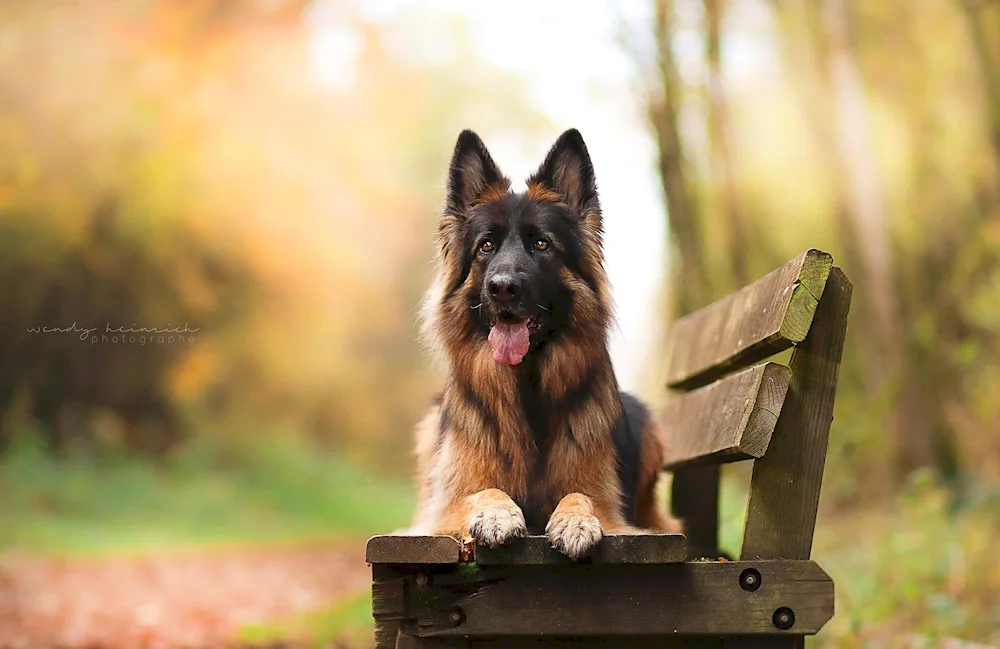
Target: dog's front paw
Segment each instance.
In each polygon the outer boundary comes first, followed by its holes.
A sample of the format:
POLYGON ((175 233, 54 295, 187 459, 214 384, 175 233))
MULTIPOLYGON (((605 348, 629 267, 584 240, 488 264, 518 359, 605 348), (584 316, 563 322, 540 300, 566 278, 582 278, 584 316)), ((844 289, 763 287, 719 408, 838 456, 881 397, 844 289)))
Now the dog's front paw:
POLYGON ((574 560, 582 558, 589 554, 602 538, 602 527, 597 517, 591 514, 579 512, 564 512, 556 511, 550 519, 546 527, 546 534, 553 547, 561 553, 574 560))
POLYGON ((468 525, 470 535, 481 544, 490 548, 495 548, 503 545, 516 538, 524 537, 527 532, 525 520, 521 509, 512 502, 505 505, 493 505, 473 512, 468 525))

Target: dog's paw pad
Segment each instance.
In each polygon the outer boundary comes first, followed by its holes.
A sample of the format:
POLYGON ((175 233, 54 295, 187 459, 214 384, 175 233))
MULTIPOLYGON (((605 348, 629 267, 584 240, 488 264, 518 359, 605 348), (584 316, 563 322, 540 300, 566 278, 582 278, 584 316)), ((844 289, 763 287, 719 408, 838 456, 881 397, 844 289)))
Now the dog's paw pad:
POLYGON ((525 536, 527 532, 525 520, 522 511, 515 505, 507 507, 492 507, 474 512, 469 523, 469 531, 472 537, 486 547, 495 548, 503 545, 515 538, 520 538, 525 536))
POLYGON ((546 529, 547 536, 553 547, 561 553, 575 560, 582 558, 589 554, 602 538, 603 534, 599 520, 595 516, 588 514, 557 514, 550 519, 546 529))

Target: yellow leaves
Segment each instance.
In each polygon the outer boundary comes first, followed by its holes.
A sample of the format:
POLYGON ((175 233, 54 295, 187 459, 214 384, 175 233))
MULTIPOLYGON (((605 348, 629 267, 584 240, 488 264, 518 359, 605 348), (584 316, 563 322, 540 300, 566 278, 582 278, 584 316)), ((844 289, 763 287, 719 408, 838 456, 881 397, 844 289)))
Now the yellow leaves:
POLYGON ((179 290, 180 297, 188 312, 195 314, 205 314, 213 312, 218 306, 220 295, 209 284, 205 276, 199 272, 190 264, 181 264, 172 269, 172 278, 179 290))
MULTIPOLYGON (((161 381, 170 398, 190 404, 215 382, 224 382, 238 408, 276 407, 287 417, 307 421, 320 409, 329 413, 333 435, 358 441, 407 434, 409 416, 433 389, 415 339, 415 306, 430 274, 434 223, 439 209, 448 155, 455 136, 474 117, 519 133, 538 127, 538 114, 527 106, 522 88, 475 61, 469 43, 455 57, 434 62, 409 60, 388 43, 387 32, 407 33, 405 19, 392 26, 344 20, 338 27, 356 34, 360 43, 353 85, 336 89, 324 84, 309 50, 318 32, 289 11, 266 12, 253 3, 237 3, 222 12, 212 0, 185 3, 93 4, 19 10, 32 19, 13 22, 18 36, 0 44, 0 86, 13 100, 0 105, 0 149, 12 151, 0 163, 0 211, 13 205, 43 222, 82 263, 81 302, 91 303, 99 320, 107 310, 130 321, 146 317, 152 327, 188 317, 207 328, 189 348, 120 353, 123 364, 149 370, 160 352, 171 357, 161 381), (202 267, 214 261, 241 286, 240 263, 248 267, 268 295, 245 314, 237 290, 202 267), (96 208, 108 197, 116 202, 114 237, 102 243, 91 238, 90 224, 96 208)), ((433 15, 420 8, 427 25, 437 24, 433 15)))
POLYGON ((190 403, 196 400, 210 384, 218 378, 221 363, 221 359, 206 336, 199 336, 201 332, 195 334, 196 342, 190 345, 190 351, 182 357, 172 370, 168 379, 168 392, 173 399, 183 403, 190 403))

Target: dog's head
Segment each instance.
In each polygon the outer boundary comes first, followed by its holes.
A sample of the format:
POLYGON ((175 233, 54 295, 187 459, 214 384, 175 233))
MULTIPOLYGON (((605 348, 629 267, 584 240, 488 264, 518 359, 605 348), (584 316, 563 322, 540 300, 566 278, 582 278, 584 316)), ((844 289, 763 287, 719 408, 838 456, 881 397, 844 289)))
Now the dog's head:
POLYGON ((470 130, 463 131, 458 138, 449 170, 446 205, 440 223, 440 272, 427 305, 433 313, 436 333, 446 339, 446 347, 490 344, 495 362, 514 366, 547 342, 564 337, 584 337, 603 344, 610 312, 601 249, 601 216, 592 164, 581 134, 574 129, 562 133, 528 183, 526 193, 511 193, 509 180, 501 173, 481 139, 470 130))

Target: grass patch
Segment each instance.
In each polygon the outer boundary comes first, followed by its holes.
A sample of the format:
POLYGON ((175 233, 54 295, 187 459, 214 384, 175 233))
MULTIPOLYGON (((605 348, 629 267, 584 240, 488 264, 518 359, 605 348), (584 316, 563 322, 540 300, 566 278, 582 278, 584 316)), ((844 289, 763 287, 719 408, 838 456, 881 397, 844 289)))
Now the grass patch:
POLYGON ((893 646, 961 646, 960 641, 1000 645, 1000 564, 995 560, 1000 554, 1000 494, 987 497, 959 511, 952 511, 950 492, 930 485, 913 488, 892 505, 878 510, 838 516, 818 525, 814 558, 833 578, 836 584, 836 615, 818 637, 818 646, 859 648, 893 646))
MULTIPOLYGON (((812 557, 835 581, 835 616, 814 640, 815 647, 861 649, 888 647, 961 647, 970 642, 1000 647, 1000 561, 1000 493, 983 491, 958 511, 953 507, 952 493, 938 485, 917 481, 896 500, 874 509, 819 514, 812 557)), ((720 540, 723 549, 738 557, 742 539, 749 474, 729 472, 721 486, 720 540)))
POLYGON ((412 509, 413 495, 408 484, 388 484, 350 462, 289 436, 261 436, 259 441, 234 448, 196 444, 182 450, 164 464, 117 453, 72 453, 55 460, 29 441, 21 441, 0 459, 0 550, 16 548, 37 552, 64 554, 117 552, 168 547, 242 543, 283 542, 381 533, 406 524, 412 509))

